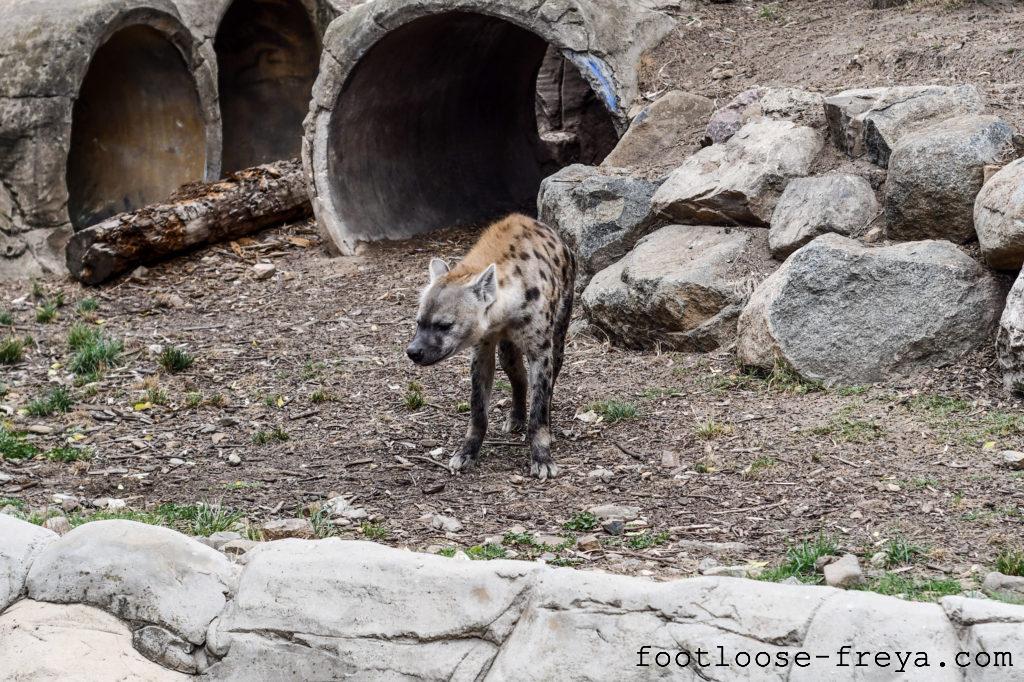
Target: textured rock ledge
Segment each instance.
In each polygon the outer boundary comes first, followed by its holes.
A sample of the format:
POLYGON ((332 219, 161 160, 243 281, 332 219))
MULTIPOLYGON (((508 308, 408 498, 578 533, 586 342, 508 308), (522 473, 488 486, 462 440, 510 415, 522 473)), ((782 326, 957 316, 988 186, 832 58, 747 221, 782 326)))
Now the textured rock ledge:
POLYGON ((638 652, 645 646, 650 664, 658 652, 705 651, 786 653, 792 661, 800 651, 833 658, 804 668, 707 668, 698 672, 703 679, 825 679, 833 672, 841 647, 863 652, 910 652, 927 657, 932 667, 896 671, 895 654, 889 668, 874 668, 869 679, 1013 679, 1013 668, 957 668, 955 654, 1008 651, 1016 664, 1024 664, 1024 606, 950 596, 938 604, 912 603, 871 593, 723 578, 700 578, 663 583, 514 561, 470 562, 398 550, 371 543, 336 540, 271 542, 249 552, 242 565, 229 563, 214 550, 175 532, 126 521, 93 522, 61 538, 43 537, 25 522, 0 515, 0 573, 11 576, 12 603, 0 615, 0 679, 184 679, 189 672, 213 679, 267 679, 578 680, 659 678, 672 672, 688 679, 698 671, 638 666, 638 652))

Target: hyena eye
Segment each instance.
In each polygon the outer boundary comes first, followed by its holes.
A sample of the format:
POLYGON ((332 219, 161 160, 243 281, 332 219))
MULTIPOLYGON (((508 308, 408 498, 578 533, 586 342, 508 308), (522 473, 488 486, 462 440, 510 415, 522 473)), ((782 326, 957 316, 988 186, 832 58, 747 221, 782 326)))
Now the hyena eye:
POLYGON ((434 323, 435 330, 442 332, 446 332, 452 329, 453 325, 452 323, 434 323))

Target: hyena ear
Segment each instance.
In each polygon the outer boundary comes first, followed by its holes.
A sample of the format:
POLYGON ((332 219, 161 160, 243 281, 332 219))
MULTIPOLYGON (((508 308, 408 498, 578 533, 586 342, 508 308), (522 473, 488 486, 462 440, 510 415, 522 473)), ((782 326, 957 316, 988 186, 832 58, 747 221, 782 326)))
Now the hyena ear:
POLYGON ((449 272, 449 267, 446 262, 438 258, 434 258, 430 261, 429 268, 430 282, 432 285, 435 281, 449 272))
POLYGON ((489 267, 480 274, 471 286, 474 293, 480 302, 486 304, 492 303, 497 298, 497 288, 496 265, 492 263, 489 267))

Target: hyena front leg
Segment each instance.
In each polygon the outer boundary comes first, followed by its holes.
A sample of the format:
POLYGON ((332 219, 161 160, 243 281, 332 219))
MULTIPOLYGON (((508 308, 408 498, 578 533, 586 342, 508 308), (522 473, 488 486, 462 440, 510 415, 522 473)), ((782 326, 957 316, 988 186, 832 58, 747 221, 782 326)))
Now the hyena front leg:
POLYGON ((512 390, 512 406, 510 419, 506 422, 503 428, 503 432, 522 432, 526 428, 527 408, 528 377, 522 354, 512 342, 507 340, 500 343, 498 349, 500 363, 502 368, 508 377, 512 390))
POLYGON ((449 468, 454 472, 469 467, 478 460, 482 444, 487 430, 488 408, 495 370, 495 344, 484 342, 475 348, 472 361, 471 378, 472 382, 471 403, 471 417, 465 441, 458 453, 450 459, 449 468))
POLYGON ((529 430, 529 439, 531 446, 531 474, 541 480, 557 476, 558 470, 550 454, 551 439, 550 430, 550 406, 552 386, 553 363, 550 350, 530 359, 529 366, 530 388, 532 395, 529 430))

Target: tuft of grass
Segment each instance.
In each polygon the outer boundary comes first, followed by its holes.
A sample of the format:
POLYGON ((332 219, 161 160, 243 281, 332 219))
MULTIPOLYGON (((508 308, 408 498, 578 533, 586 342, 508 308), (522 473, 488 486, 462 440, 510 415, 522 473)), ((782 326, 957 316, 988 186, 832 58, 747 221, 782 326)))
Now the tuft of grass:
POLYGON ((20 460, 33 458, 38 454, 39 450, 33 445, 25 441, 23 434, 16 432, 10 431, 6 426, 0 425, 0 456, 6 459, 13 460, 20 460))
POLYGON ((457 403, 456 408, 456 413, 468 413, 471 408, 470 403, 464 401, 457 403))
POLYGON ((250 489, 259 489, 263 487, 263 484, 258 482, 248 482, 240 480, 224 484, 224 488, 230 491, 234 491, 250 489))
POLYGON ((667 531, 653 534, 648 531, 645 531, 639 534, 626 537, 627 546, 635 550, 642 550, 665 544, 669 541, 670 535, 667 531))
POLYGON ((76 349, 69 363, 69 369, 81 379, 88 381, 95 381, 103 372, 119 363, 124 344, 119 340, 110 339, 100 334, 96 334, 76 349))
POLYGON ((187 534, 201 536, 208 536, 214 533, 231 530, 242 517, 242 513, 215 503, 201 503, 186 505, 181 505, 173 503, 166 503, 158 506, 153 512, 142 513, 150 518, 153 525, 162 525, 174 528, 187 534))
POLYGON ((1007 550, 1000 553, 996 560, 995 565, 996 571, 1005 575, 1012 576, 1024 577, 1024 551, 1020 550, 1007 550))
POLYGON ((263 400, 264 405, 271 408, 282 408, 285 404, 284 396, 278 393, 273 393, 265 396, 263 400))
POLYGON ((650 387, 641 392, 641 397, 649 399, 659 399, 681 397, 685 395, 685 393, 679 389, 674 388, 656 387, 650 387))
POLYGON ((638 417, 638 411, 635 405, 629 403, 616 400, 605 400, 593 403, 589 405, 589 409, 593 411, 604 419, 607 423, 613 423, 638 417))
POLYGON ((886 573, 880 577, 869 582, 860 589, 890 596, 897 596, 913 601, 937 601, 943 597, 959 594, 963 590, 961 585, 956 579, 939 579, 917 580, 902 574, 886 573))
POLYGON ((0 326, 14 326, 14 320, 11 314, 7 311, 0 311, 0 326))
POLYGON ((51 302, 47 302, 37 307, 35 316, 36 322, 45 324, 52 322, 57 318, 58 312, 57 306, 51 302))
POLYGON ((195 363, 195 358, 184 349, 177 347, 168 347, 161 352, 158 358, 158 362, 163 369, 170 373, 177 373, 182 372, 190 368, 195 363))
POLYGON ((967 401, 962 399, 949 396, 934 394, 914 396, 909 402, 909 406, 914 410, 926 412, 935 416, 945 418, 955 413, 968 412, 971 408, 971 404, 967 401))
POLYGON ((189 408, 199 408, 203 403, 203 396, 201 392, 187 392, 185 398, 185 405, 189 408))
POLYGON ((22 360, 24 356, 25 342, 14 337, 9 337, 0 344, 0 364, 8 365, 12 365, 16 364, 22 360))
POLYGON ((387 540, 390 536, 390 532, 383 524, 367 522, 362 524, 361 529, 360 529, 364 537, 373 540, 387 540))
POLYGON ((157 386, 151 386, 145 390, 145 401, 155 405, 166 405, 169 401, 169 395, 165 390, 157 386))
POLYGON ((467 548, 466 553, 472 560, 486 560, 503 559, 507 557, 507 550, 502 545, 492 544, 486 544, 484 545, 478 545, 467 548))
POLYGON ((77 448, 70 446, 61 446, 48 451, 45 456, 48 460, 66 463, 78 461, 87 461, 93 458, 93 453, 91 449, 85 448, 77 448))
POLYGON ((209 405, 213 407, 224 407, 228 405, 228 399, 222 394, 217 393, 210 397, 206 402, 209 405))
POLYGON ((97 342, 101 335, 99 330, 95 327, 81 323, 75 323, 69 328, 67 336, 67 341, 69 349, 74 352, 79 350, 85 346, 97 342))
POLYGON ((869 391, 870 386, 858 385, 854 385, 850 386, 839 386, 834 389, 835 393, 843 397, 851 397, 863 395, 869 391))
POLYGON ((270 431, 257 431, 252 438, 253 443, 260 445, 266 445, 273 441, 284 442, 290 440, 289 434, 280 427, 276 427, 270 431))
POLYGON ((712 440, 731 433, 733 427, 718 422, 713 419, 709 419, 700 423, 696 428, 694 433, 697 438, 704 440, 712 440))
POLYGON ((499 390, 506 393, 512 393, 512 386, 510 382, 506 380, 500 379, 495 379, 493 383, 493 387, 495 390, 499 390))
POLYGON ((98 301, 94 298, 85 298, 78 302, 77 311, 80 315, 86 316, 90 315, 98 311, 99 307, 98 301))
POLYGON ((563 524, 563 529, 578 532, 588 532, 597 528, 599 524, 598 519, 594 514, 586 511, 582 511, 573 515, 568 521, 563 524))
POLYGON ((337 401, 337 397, 329 391, 322 389, 317 389, 311 394, 310 399, 313 404, 320 404, 328 402, 333 402, 337 401))
POLYGON ((784 361, 778 359, 771 370, 755 367, 743 367, 732 373, 711 376, 706 382, 709 388, 716 391, 764 389, 770 391, 789 393, 799 395, 825 391, 825 385, 820 381, 804 379, 784 361))
POLYGON ((855 419, 851 416, 856 405, 851 405, 844 408, 826 424, 821 425, 811 428, 806 432, 815 435, 828 435, 840 442, 856 443, 861 444, 868 443, 878 439, 885 433, 885 429, 879 424, 873 421, 855 419))
POLYGON ((56 387, 44 398, 33 400, 27 405, 26 410, 30 416, 39 417, 49 416, 57 412, 66 413, 70 408, 73 402, 70 394, 66 388, 62 387, 56 387))
POLYGON ((755 458, 751 463, 744 471, 744 475, 751 478, 755 478, 765 471, 775 466, 777 462, 773 457, 766 455, 762 455, 755 458))
POLYGON ((820 557, 839 554, 838 543, 831 537, 820 533, 816 538, 804 541, 787 549, 785 558, 780 565, 772 569, 767 570, 761 575, 760 579, 771 582, 778 582, 794 576, 802 582, 819 584, 823 578, 815 573, 815 563, 820 557))
POLYGON ((458 550, 456 547, 446 547, 441 549, 437 553, 438 555, 450 558, 454 557, 458 550))
POLYGON ((901 536, 895 536, 887 542, 884 549, 885 557, 885 567, 890 568, 911 564, 917 556, 924 553, 924 549, 919 546, 913 544, 901 536))
POLYGON ((521 533, 506 532, 502 539, 502 544, 507 546, 522 547, 538 547, 539 545, 534 538, 533 534, 527 532, 521 533))
POLYGON ((781 10, 778 3, 767 3, 769 4, 762 5, 759 11, 759 17, 769 21, 778 21, 781 17, 781 10))
POLYGON ((407 387, 407 391, 404 400, 405 407, 410 411, 417 411, 426 405, 426 399, 423 391, 423 387, 417 382, 410 382, 407 387))
POLYGON ((328 538, 337 535, 337 527, 331 521, 330 514, 325 510, 319 509, 308 516, 316 538, 321 539, 328 538))

